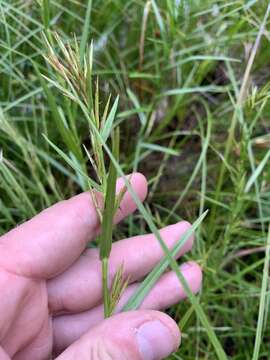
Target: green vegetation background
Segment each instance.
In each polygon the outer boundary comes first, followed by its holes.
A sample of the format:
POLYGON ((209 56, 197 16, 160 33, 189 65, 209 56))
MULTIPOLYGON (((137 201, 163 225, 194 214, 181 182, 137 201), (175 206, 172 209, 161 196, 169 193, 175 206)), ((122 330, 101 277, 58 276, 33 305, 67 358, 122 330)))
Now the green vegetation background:
MULTIPOLYGON (((267 244, 270 196, 268 160, 270 156, 269 82, 270 35, 267 14, 268 1, 158 0, 154 1, 132 0, 58 0, 0 0, 0 232, 3 233, 59 200, 70 197, 86 188, 81 176, 66 164, 44 139, 44 134, 74 160, 80 158, 80 166, 87 167, 90 175, 91 169, 81 149, 82 144, 89 145, 88 125, 80 111, 53 88, 49 89, 54 101, 49 99, 33 66, 33 60, 43 75, 54 77, 43 57, 47 50, 42 33, 56 30, 64 41, 71 41, 75 33, 84 45, 94 41, 94 74, 100 81, 101 109, 110 92, 114 100, 119 95, 119 106, 116 123, 120 125, 120 163, 125 173, 139 170, 147 176, 150 186, 147 204, 151 209, 155 223, 159 228, 183 219, 193 222, 206 209, 211 210, 197 233, 195 246, 192 255, 204 268, 204 285, 199 300, 228 357, 235 359, 268 359, 270 355, 270 329, 268 320, 269 294, 269 239, 267 244)), ((181 348, 171 359, 215 359, 216 356, 207 333, 187 300, 167 311, 179 322, 183 336, 181 348)), ((148 231, 143 218, 138 214, 131 217, 115 230, 115 239, 148 231)))

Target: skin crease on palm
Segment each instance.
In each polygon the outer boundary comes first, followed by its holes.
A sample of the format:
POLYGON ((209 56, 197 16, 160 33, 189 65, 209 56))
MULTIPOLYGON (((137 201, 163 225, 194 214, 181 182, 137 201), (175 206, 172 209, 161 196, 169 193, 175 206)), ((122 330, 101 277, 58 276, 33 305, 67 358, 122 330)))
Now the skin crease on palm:
MULTIPOLYGON (((106 320, 103 319, 101 273, 98 250, 94 249, 84 250, 88 241, 94 239, 99 230, 98 218, 89 193, 83 193, 70 199, 56 204, 25 223, 12 230, 0 238, 0 360, 45 360, 55 358, 62 360, 72 359, 89 360, 125 360, 154 360, 162 359, 177 349, 180 343, 180 335, 178 327, 172 319, 158 310, 163 310, 185 298, 185 294, 173 271, 164 274, 142 303, 140 310, 117 314, 106 320)), ((159 262, 163 255, 162 249, 153 235, 149 234, 122 240, 114 243, 109 263, 111 281, 119 266, 123 263, 125 273, 130 283, 118 305, 119 310, 145 275, 159 262)), ((194 294, 200 289, 202 277, 200 266, 193 262, 188 262, 181 266, 181 270, 194 294)), ((180 222, 160 230, 162 237, 170 249, 190 225, 186 222, 180 222)), ((143 175, 137 173, 129 176, 132 187, 143 202, 147 193, 147 184, 143 175)), ((124 197, 115 219, 116 223, 137 209, 128 191, 124 197)), ((178 255, 178 258, 192 248, 193 238, 190 238, 178 255)), ((118 179, 117 192, 123 187, 123 179, 118 179)))

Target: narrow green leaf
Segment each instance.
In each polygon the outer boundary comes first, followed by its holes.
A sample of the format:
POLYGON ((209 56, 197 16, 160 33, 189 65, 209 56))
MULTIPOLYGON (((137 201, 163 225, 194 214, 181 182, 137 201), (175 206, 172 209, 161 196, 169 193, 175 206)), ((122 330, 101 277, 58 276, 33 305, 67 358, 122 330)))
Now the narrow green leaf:
POLYGON ((69 158, 63 151, 47 138, 47 136, 43 134, 43 136, 45 139, 50 145, 63 159, 66 163, 70 166, 79 174, 88 181, 89 181, 92 187, 98 191, 101 191, 101 189, 99 185, 86 174, 85 173, 79 166, 78 163, 76 163, 69 158))
POLYGON ((92 81, 92 77, 93 57, 93 43, 91 40, 91 43, 85 56, 85 60, 86 62, 84 66, 86 70, 86 88, 88 101, 88 105, 90 109, 93 109, 94 106, 93 101, 93 96, 92 81))
POLYGON ((47 30, 49 29, 50 21, 50 0, 43 0, 42 5, 42 15, 45 29, 47 30))
POLYGON ((52 114, 53 119, 58 130, 64 142, 70 151, 75 155, 78 160, 82 162, 83 160, 82 154, 80 148, 76 142, 75 137, 74 137, 72 132, 67 128, 58 109, 56 101, 54 96, 51 90, 47 85, 40 73, 38 68, 36 64, 33 62, 35 70, 40 82, 45 94, 46 94, 48 101, 52 114))
POLYGON ((171 155, 178 156, 179 154, 179 152, 171 148, 166 147, 155 144, 147 143, 143 143, 143 142, 140 144, 141 148, 148 149, 148 150, 162 152, 171 155))
POLYGON ((94 115, 96 116, 94 116, 96 123, 97 128, 99 129, 100 127, 99 109, 100 104, 99 103, 99 82, 98 77, 96 81, 95 94, 95 102, 94 115))
POLYGON ((269 149, 260 163, 252 174, 248 181, 247 182, 246 186, 244 191, 247 193, 255 182, 258 177, 259 177, 268 161, 270 157, 270 149, 269 149))
POLYGON ((153 79, 157 80, 155 79, 160 79, 161 76, 159 75, 154 74, 150 73, 140 72, 133 71, 128 74, 129 78, 134 79, 134 78, 143 79, 148 79, 153 80, 153 79))
POLYGON ((155 1, 156 0, 152 0, 152 5, 155 15, 157 21, 161 34, 164 34, 165 32, 165 26, 161 15, 158 7, 155 1))
MULTIPOLYGON (((112 236, 113 222, 116 194, 116 188, 117 172, 114 164, 111 159, 109 170, 106 189, 105 202, 101 227, 100 244, 100 259, 108 258, 111 250, 112 242, 112 236)), ((113 153, 114 157, 118 158, 119 149, 118 151, 119 145, 119 133, 117 129, 113 135, 113 153)))
POLYGON ((222 93, 227 91, 227 89, 226 88, 222 86, 207 85, 205 86, 201 86, 188 88, 184 88, 174 89, 168 90, 159 95, 159 97, 166 96, 180 95, 184 94, 201 93, 208 93, 206 92, 215 93, 222 93))
POLYGON ((20 177, 17 173, 16 175, 18 176, 15 176, 9 167, 2 161, 0 161, 0 172, 2 176, 6 181, 6 183, 9 185, 5 188, 7 189, 7 193, 9 193, 10 197, 14 199, 14 202, 18 202, 21 205, 27 209, 31 215, 32 216, 36 215, 37 212, 34 207, 27 193, 23 187, 21 185, 19 181, 20 177))
POLYGON ((109 96, 104 109, 101 120, 101 128, 102 130, 104 126, 107 119, 110 103, 111 99, 111 95, 109 95, 109 96))
POLYGON ((119 96, 116 97, 118 98, 116 98, 109 114, 106 120, 102 129, 101 130, 101 135, 104 141, 106 142, 111 132, 113 127, 113 123, 116 116, 116 114, 118 107, 119 100, 119 96))
POLYGON ((88 39, 88 34, 90 25, 90 21, 92 6, 92 0, 88 0, 88 3, 85 18, 84 23, 82 36, 80 44, 80 48, 79 52, 80 56, 80 62, 83 63, 83 60, 85 52, 88 39))
POLYGON ((241 62, 241 60, 234 58, 224 56, 212 55, 194 55, 188 57, 182 58, 182 56, 180 60, 176 61, 172 64, 168 64, 165 68, 166 70, 174 68, 177 66, 183 65, 189 62, 202 61, 206 60, 211 61, 219 61, 237 62, 241 62))
POLYGON ((141 110, 142 107, 141 106, 138 99, 135 94, 130 90, 132 89, 127 89, 127 93, 130 99, 134 106, 139 118, 142 125, 145 126, 147 120, 145 115, 141 110))
MULTIPOLYGON (((112 240, 113 220, 115 211, 116 193, 116 188, 117 172, 114 164, 111 159, 110 163, 106 186, 105 202, 102 217, 101 230, 101 234, 99 237, 100 247, 99 245, 100 250, 99 255, 102 262, 102 286, 103 292, 104 314, 105 319, 110 316, 112 312, 112 306, 114 309, 114 303, 115 299, 112 299, 109 289, 108 280, 108 260, 110 253, 112 245, 112 240)), ((115 129, 117 130, 112 134, 112 138, 113 156, 118 160, 119 152, 119 129, 115 129)), ((115 292, 114 296, 117 295, 115 292)))
POLYGON ((260 301, 258 316, 257 326, 256 331, 256 335, 253 353, 252 360, 258 360, 260 356, 260 348, 262 340, 263 325, 265 316, 266 304, 267 292, 269 279, 269 275, 270 253, 270 226, 269 224, 268 233, 266 244, 264 264, 263 271, 263 275, 261 288, 260 301))
MULTIPOLYGON (((159 279, 169 265, 169 261, 167 257, 164 257, 160 262, 147 276, 140 285, 136 291, 128 301, 123 308, 123 311, 135 310, 138 309, 144 298, 148 295, 150 291, 159 279)), ((179 241, 176 243, 171 252, 171 256, 175 257, 176 255, 181 249, 185 244, 190 237, 195 231, 204 219, 208 211, 205 211, 194 223, 191 228, 186 231, 181 237, 179 241)))

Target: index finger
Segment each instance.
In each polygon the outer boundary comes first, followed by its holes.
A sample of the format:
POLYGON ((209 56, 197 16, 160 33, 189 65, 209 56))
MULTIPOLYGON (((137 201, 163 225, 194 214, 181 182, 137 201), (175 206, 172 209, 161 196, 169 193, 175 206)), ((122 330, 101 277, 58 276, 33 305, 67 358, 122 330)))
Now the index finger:
MULTIPOLYGON (((92 240, 98 232, 99 226, 99 221, 96 209, 93 203, 90 192, 85 192, 68 200, 62 201, 43 211, 38 215, 16 228, 12 230, 0 238, 0 254, 1 252, 0 265, 5 269, 21 275, 37 278, 50 278, 62 272, 74 262, 84 250, 88 241, 92 240)), ((139 173, 135 173, 128 177, 131 185, 141 200, 145 199, 147 191, 147 183, 145 177, 139 173)), ((127 191, 122 199, 121 206, 116 215, 115 222, 119 222, 125 217, 136 209, 136 205, 132 199, 131 194, 127 191)), ((120 192, 124 185, 124 180, 120 178, 117 182, 117 192, 120 192)))

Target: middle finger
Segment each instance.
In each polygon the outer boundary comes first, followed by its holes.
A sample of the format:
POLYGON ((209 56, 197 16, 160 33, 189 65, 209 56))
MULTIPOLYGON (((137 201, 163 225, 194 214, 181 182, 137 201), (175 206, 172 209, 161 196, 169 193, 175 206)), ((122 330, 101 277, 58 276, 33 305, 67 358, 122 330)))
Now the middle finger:
MULTIPOLYGON (((89 309, 100 303, 102 299, 102 287, 101 266, 98 249, 88 249, 67 271, 48 282, 49 308, 52 313, 70 313, 84 311, 89 309)), ((109 282, 111 283, 119 266, 123 265, 124 271, 124 276, 129 278, 129 283, 140 280, 159 262, 164 255, 162 248, 156 238, 152 233, 147 235, 141 235, 119 241, 114 243, 112 249, 109 261, 109 282)), ((176 224, 168 226, 160 230, 160 235, 170 250, 180 238, 191 227, 188 222, 183 221, 176 224)), ((177 255, 178 258, 191 249, 193 242, 193 235, 185 244, 177 255)))

